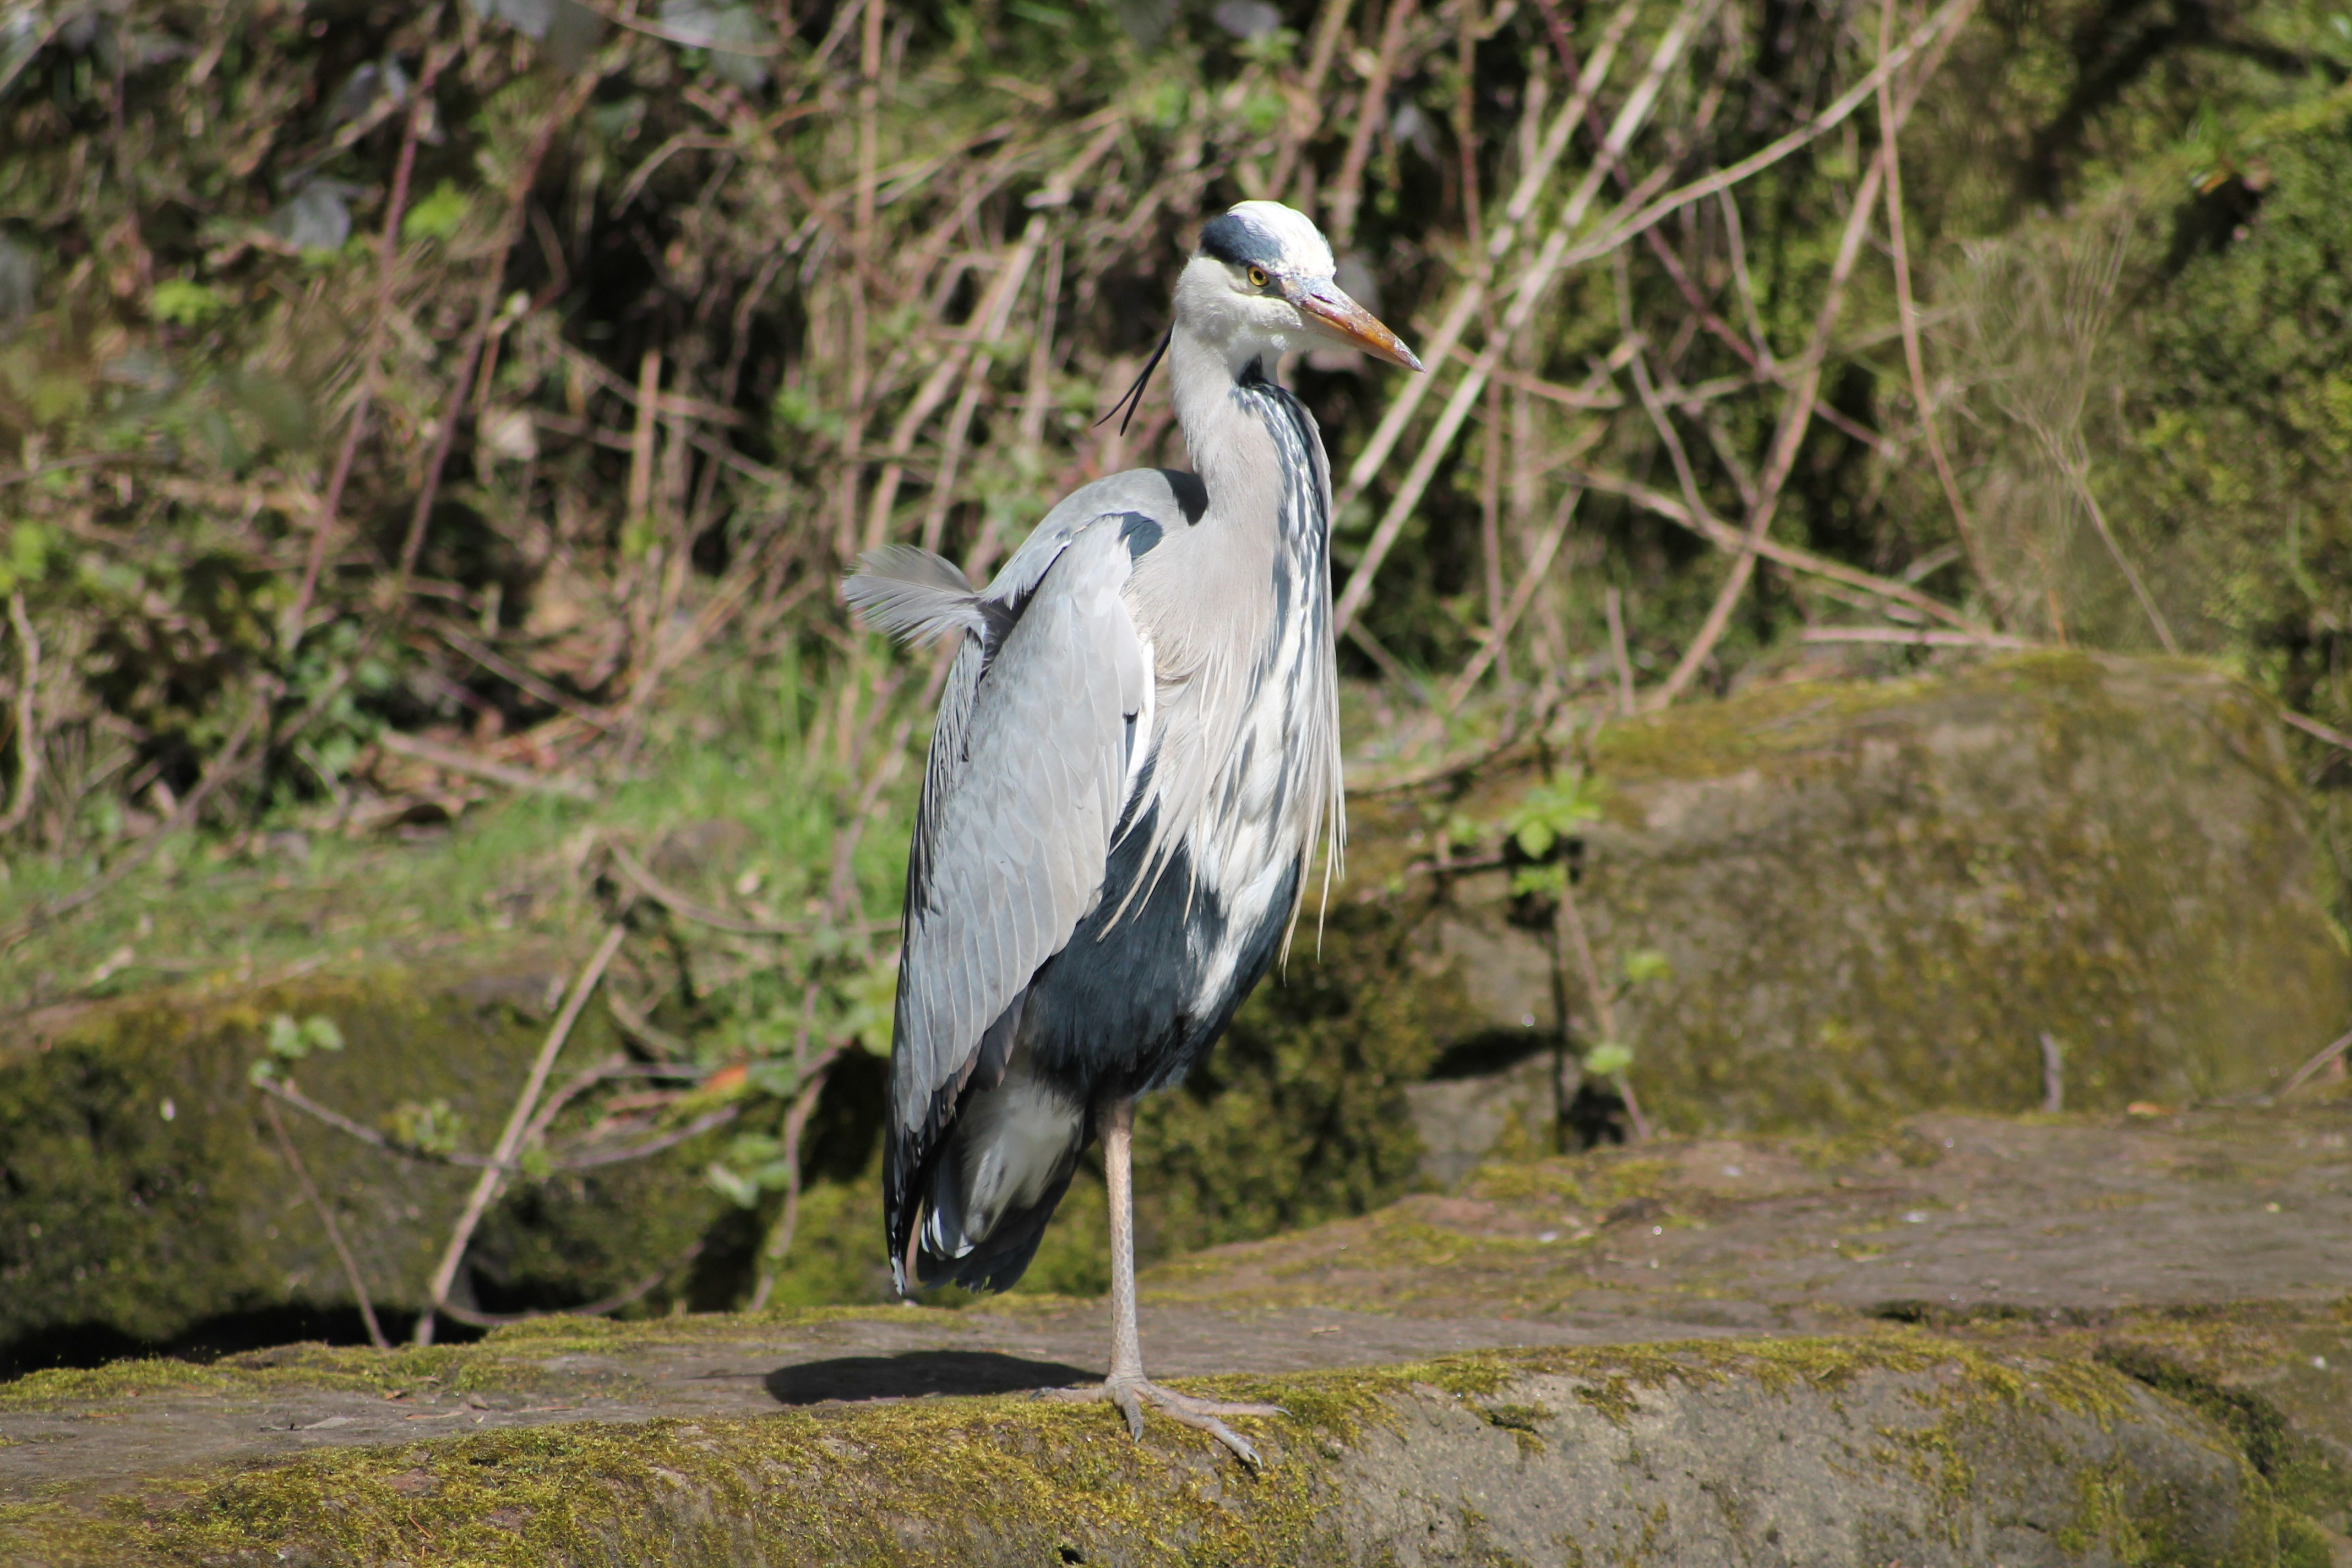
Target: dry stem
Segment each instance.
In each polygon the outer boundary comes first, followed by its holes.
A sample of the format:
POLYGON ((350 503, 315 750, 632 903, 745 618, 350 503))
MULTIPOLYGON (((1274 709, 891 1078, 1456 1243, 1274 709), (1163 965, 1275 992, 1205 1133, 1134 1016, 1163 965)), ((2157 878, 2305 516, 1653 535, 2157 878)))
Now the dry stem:
POLYGON ((428 1306, 416 1323, 413 1342, 422 1346, 432 1342, 436 1315, 445 1305, 474 1232, 499 1188, 505 1170, 512 1163, 558 1054, 626 933, 625 924, 617 921, 610 926, 595 952, 583 968, 535 1059, 491 1157, 493 1163, 477 1182, 455 1226, 428 1284, 428 1306))

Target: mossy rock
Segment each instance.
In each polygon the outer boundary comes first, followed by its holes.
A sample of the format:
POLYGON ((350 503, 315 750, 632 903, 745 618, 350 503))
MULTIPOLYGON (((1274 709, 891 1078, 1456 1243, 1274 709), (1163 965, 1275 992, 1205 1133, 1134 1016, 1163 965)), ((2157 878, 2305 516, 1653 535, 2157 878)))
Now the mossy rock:
POLYGON ((2280 1507, 2223 1426, 2096 1363, 1976 1351, 1912 1336, 1478 1353, 1402 1366, 1265 1379, 1213 1379, 1216 1394, 1279 1400, 1287 1415, 1247 1423, 1271 1463, 1247 1472, 1201 1435, 1157 1420, 1132 1444, 1109 1409, 1001 1396, 815 1408, 758 1417, 510 1426, 449 1440, 327 1447, 288 1461, 144 1477, 127 1492, 0 1508, 11 1561, 47 1568, 83 1563, 849 1563, 1667 1562, 1821 1561, 2028 1566, 2105 1561, 2230 1567, 2279 1563, 2280 1507))
MULTIPOLYGON (((289 1069, 305 1094, 371 1125, 403 1102, 445 1101, 461 1118, 465 1147, 487 1146, 501 1124, 547 1029, 548 974, 441 974, 384 968, 352 979, 319 977, 230 994, 166 993, 35 1018, 0 1047, 0 1356, 28 1365, 100 1349, 216 1335, 234 1343, 239 1318, 285 1321, 304 1310, 352 1308, 352 1293, 318 1217, 301 1197, 247 1079, 277 1016, 332 1019, 345 1045, 314 1052, 289 1069)), ((705 1234, 725 1205, 698 1176, 710 1152, 707 1138, 657 1158, 528 1183, 495 1207, 482 1227, 463 1283, 497 1307, 574 1304, 624 1288, 705 1234)), ((427 1279, 476 1173, 374 1149, 308 1116, 284 1110, 287 1130, 351 1245, 378 1309, 406 1315, 425 1304, 427 1279)), ((565 1061, 585 1061, 613 1049, 610 1022, 592 1008, 567 1041, 565 1061)))
MULTIPOLYGON (((2244 685, 2196 663, 2051 653, 1998 659, 1955 675, 1882 684, 1794 683, 1606 729, 1580 761, 1602 791, 1605 815, 1575 847, 1579 899, 1605 973, 1639 950, 1664 953, 1672 974, 1630 987, 1617 1008, 1636 1087, 1654 1119, 1681 1130, 1840 1128, 1939 1106, 2020 1111, 2043 1100, 2043 1035, 2062 1051, 2068 1109, 2207 1099, 2268 1088, 2340 1029, 2352 993, 2346 942, 2326 910, 2304 795, 2288 769, 2274 709, 2244 685)), ((1453 1025, 1455 1037, 1548 1035, 1554 1015, 1549 936, 1498 868, 1450 878, 1437 887, 1424 928, 1426 949, 1453 968, 1473 1009, 1453 1025)), ((1456 798, 1397 802, 1358 814, 1359 861, 1370 884, 1409 891, 1447 818, 1500 821, 1540 777, 1531 763, 1486 771, 1456 798)), ((1573 962, 1565 973, 1575 1032, 1591 1043, 1592 1013, 1573 962)))

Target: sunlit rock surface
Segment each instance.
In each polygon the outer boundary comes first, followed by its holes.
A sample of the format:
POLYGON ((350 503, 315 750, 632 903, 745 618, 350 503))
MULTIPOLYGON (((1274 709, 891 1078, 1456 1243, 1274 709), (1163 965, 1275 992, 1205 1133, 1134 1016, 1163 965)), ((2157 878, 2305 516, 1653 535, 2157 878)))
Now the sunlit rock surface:
POLYGON ((877 1309, 614 1321, 541 1319, 471 1345, 382 1352, 298 1345, 205 1364, 145 1361, 0 1384, 0 1561, 29 1565, 210 1563, 1880 1563, 2019 1568, 2099 1562, 2326 1568, 2352 1552, 2352 1324, 2343 1284, 2352 1268, 2352 1102, 2336 1087, 2279 1108, 2058 1119, 1937 1116, 1848 1140, 1714 1138, 1484 1168, 1459 1194, 1168 1264, 1144 1279, 1146 1350, 1160 1374, 1286 1406, 1245 1426, 1272 1463, 1253 1476, 1202 1435, 1157 1421, 1136 1446, 1109 1409, 1026 1398, 1100 1367, 1108 1323, 1100 1302, 1004 1299, 975 1310, 877 1309))

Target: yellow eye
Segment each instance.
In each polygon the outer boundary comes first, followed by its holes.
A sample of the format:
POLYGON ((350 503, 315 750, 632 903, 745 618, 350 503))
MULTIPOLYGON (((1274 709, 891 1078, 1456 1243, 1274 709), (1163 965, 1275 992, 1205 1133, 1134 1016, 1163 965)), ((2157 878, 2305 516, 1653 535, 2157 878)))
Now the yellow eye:
POLYGON ((1260 268, 1252 266, 1247 268, 1246 275, 1247 280, 1252 288, 1264 289, 1269 281, 1267 273, 1260 268))

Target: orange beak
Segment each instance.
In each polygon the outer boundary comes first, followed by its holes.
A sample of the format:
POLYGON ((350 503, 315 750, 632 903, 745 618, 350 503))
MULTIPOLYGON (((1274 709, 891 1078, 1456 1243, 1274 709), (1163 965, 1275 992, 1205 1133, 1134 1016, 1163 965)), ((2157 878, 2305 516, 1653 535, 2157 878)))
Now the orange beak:
POLYGON ((1425 368, 1407 346, 1387 327, 1328 279, 1299 284, 1288 296, 1294 305, 1337 339, 1387 362, 1418 372, 1425 368))

